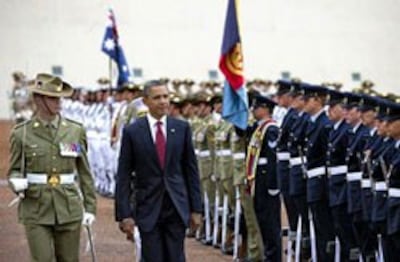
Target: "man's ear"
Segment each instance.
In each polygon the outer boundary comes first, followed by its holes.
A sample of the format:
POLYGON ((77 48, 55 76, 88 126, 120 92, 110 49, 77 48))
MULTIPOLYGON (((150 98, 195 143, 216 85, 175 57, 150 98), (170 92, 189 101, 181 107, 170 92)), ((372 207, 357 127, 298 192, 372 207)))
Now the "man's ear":
POLYGON ((148 96, 144 96, 143 98, 143 102, 147 107, 148 105, 148 98, 149 100, 148 96))

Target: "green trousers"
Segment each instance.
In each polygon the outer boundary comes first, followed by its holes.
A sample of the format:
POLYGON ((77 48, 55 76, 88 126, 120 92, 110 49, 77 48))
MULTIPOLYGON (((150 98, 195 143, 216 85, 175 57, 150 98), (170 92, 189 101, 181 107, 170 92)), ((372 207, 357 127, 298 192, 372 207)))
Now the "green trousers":
POLYGON ((252 196, 246 192, 247 185, 239 185, 240 195, 241 202, 246 223, 247 235, 247 245, 248 253, 247 257, 251 259, 251 261, 263 261, 264 253, 264 246, 257 219, 255 212, 252 196))
POLYGON ((25 230, 31 255, 31 260, 34 262, 51 262, 55 261, 60 262, 79 262, 80 231, 81 229, 81 220, 76 222, 60 225, 49 225, 25 224, 25 230))

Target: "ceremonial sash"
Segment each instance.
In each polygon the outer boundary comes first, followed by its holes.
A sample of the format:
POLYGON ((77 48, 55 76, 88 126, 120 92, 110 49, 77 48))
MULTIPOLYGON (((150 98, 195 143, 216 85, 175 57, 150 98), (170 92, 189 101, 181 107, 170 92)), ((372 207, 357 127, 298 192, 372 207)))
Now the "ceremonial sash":
POLYGON ((257 167, 257 163, 261 150, 266 130, 272 125, 276 125, 274 120, 270 119, 260 125, 254 132, 251 137, 247 152, 246 163, 247 181, 252 181, 255 177, 257 167))

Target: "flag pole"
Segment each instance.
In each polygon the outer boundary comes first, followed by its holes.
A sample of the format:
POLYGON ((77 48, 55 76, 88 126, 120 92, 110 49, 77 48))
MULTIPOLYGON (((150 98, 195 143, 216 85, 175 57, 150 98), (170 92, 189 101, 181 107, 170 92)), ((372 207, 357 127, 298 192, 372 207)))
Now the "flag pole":
POLYGON ((109 71, 109 88, 111 92, 112 88, 112 60, 110 56, 109 59, 109 67, 108 65, 109 69, 108 67, 109 71))

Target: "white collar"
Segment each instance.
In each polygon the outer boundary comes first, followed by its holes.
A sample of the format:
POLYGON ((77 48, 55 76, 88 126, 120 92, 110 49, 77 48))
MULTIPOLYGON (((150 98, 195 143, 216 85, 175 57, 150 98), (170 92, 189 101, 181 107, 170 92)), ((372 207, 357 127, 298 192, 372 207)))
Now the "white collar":
POLYGON ((340 120, 334 124, 333 128, 335 129, 333 130, 337 130, 343 121, 343 119, 340 120))
POLYGON ((396 141, 395 147, 398 148, 400 147, 400 140, 396 141))
POLYGON ((324 112, 324 108, 323 107, 320 111, 310 117, 311 121, 314 122, 315 122, 320 115, 324 112))
POLYGON ((362 123, 362 121, 360 121, 353 127, 352 132, 355 133, 356 133, 358 129, 362 123))
POLYGON ((158 121, 162 122, 164 128, 166 128, 166 115, 165 115, 158 120, 153 117, 149 112, 147 115, 147 118, 149 122, 150 127, 153 128, 154 128, 156 124, 158 121))
POLYGON ((370 136, 374 136, 375 132, 376 134, 377 128, 378 127, 375 127, 371 129, 370 132, 370 136))

